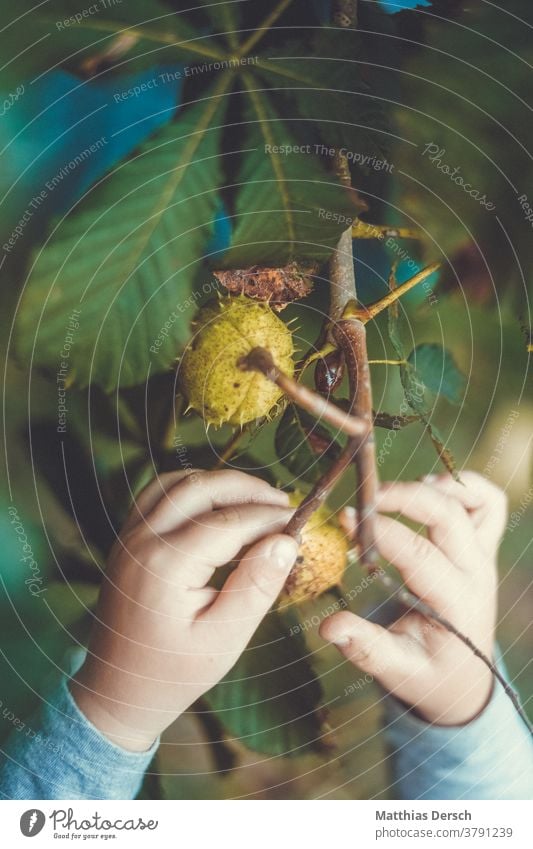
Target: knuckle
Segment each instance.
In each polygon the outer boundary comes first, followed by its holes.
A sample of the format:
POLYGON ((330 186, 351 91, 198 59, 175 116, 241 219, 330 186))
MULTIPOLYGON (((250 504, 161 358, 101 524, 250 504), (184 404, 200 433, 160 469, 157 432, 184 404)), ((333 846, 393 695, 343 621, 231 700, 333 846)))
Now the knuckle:
POLYGON ((427 560, 431 556, 432 550, 431 543, 421 534, 416 534, 413 539, 412 543, 413 553, 418 560, 427 560))
POLYGON ((242 518, 242 513, 239 507, 235 505, 228 505, 212 514, 212 519, 215 525, 225 526, 231 524, 235 524, 240 522, 242 518))
POLYGON ((151 537, 140 544, 135 552, 135 559, 140 566, 148 566, 157 571, 168 561, 168 551, 165 550, 157 538, 151 537))
POLYGON ((252 566, 247 567, 247 576, 250 589, 254 591, 264 598, 264 599, 271 600, 274 592, 271 592, 272 586, 271 582, 265 580, 261 575, 260 571, 252 566))
POLYGON ((369 644, 359 645, 350 651, 350 660, 354 663, 364 668, 367 667, 371 668, 375 665, 376 655, 376 648, 374 643, 367 643, 369 644))
POLYGON ((188 469, 187 471, 182 473, 180 477, 169 490, 169 497, 172 497, 175 493, 180 493, 194 486, 205 483, 206 474, 203 470, 193 469, 188 469))

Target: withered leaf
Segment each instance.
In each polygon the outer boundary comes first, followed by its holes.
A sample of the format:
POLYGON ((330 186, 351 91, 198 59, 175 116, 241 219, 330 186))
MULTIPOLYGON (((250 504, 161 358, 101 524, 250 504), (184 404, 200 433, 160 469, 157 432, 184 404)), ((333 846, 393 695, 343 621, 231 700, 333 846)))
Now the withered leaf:
POLYGON ((307 296, 312 290, 311 276, 319 270, 317 266, 300 266, 296 262, 292 262, 281 268, 254 266, 243 269, 236 269, 213 271, 214 276, 228 291, 238 294, 243 294, 255 299, 268 302, 272 308, 279 312, 290 302, 307 296))

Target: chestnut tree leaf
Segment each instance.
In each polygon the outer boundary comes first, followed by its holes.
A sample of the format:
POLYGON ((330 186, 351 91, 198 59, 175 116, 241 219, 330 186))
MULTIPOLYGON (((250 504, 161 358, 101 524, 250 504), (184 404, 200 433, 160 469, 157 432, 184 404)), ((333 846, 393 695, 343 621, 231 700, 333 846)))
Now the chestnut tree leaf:
POLYGON ((306 657, 307 651, 304 638, 300 633, 291 631, 279 613, 271 611, 260 626, 252 640, 235 665, 222 681, 206 694, 205 699, 212 710, 216 713, 230 735, 248 748, 265 754, 287 756, 298 756, 310 751, 322 749, 321 739, 323 730, 319 707, 322 694, 321 686, 306 657))
POLYGON ((58 373, 64 363, 67 381, 83 386, 93 382, 107 390, 142 383, 150 373, 166 370, 175 360, 180 346, 188 337, 189 324, 196 308, 197 295, 211 285, 202 263, 203 252, 212 227, 220 178, 219 140, 222 100, 215 89, 213 96, 182 112, 179 121, 169 125, 99 183, 86 196, 56 227, 34 261, 18 312, 17 349, 27 362, 33 357, 58 373))
POLYGON ((437 395, 444 396, 451 404, 460 404, 464 393, 466 378, 459 368, 451 352, 438 344, 422 344, 415 347, 407 359, 429 391, 437 395))
POLYGON ((431 411, 428 407, 426 396, 426 385, 422 382, 413 365, 406 357, 399 306, 397 301, 388 308, 388 331, 390 339, 397 356, 401 360, 405 360, 405 364, 399 366, 400 376, 406 403, 417 416, 424 425, 439 457, 444 465, 453 477, 458 481, 459 477, 454 457, 435 425, 431 420, 431 411))
POLYGON ((242 73, 246 89, 246 106, 240 134, 243 154, 236 177, 232 202, 233 235, 230 249, 216 265, 232 268, 242 268, 254 265, 281 266, 293 261, 323 260, 330 255, 342 233, 363 209, 356 192, 341 185, 337 178, 312 151, 303 150, 286 122, 278 115, 268 94, 260 89, 251 73, 242 73))
POLYGON ((83 0, 49 0, 39 3, 23 0, 3 10, 3 25, 0 32, 0 52, 3 58, 0 73, 2 87, 6 88, 59 67, 89 74, 99 62, 118 63, 126 62, 128 73, 138 66, 149 67, 154 65, 179 61, 198 62, 221 59, 225 55, 212 38, 200 36, 185 16, 154 0, 147 4, 144 0, 90 4, 83 0))
POLYGON ((341 450, 339 445, 326 428, 319 424, 315 418, 293 404, 289 404, 286 409, 277 427, 275 438, 275 445, 278 459, 295 477, 313 484, 320 478, 338 456, 341 450))

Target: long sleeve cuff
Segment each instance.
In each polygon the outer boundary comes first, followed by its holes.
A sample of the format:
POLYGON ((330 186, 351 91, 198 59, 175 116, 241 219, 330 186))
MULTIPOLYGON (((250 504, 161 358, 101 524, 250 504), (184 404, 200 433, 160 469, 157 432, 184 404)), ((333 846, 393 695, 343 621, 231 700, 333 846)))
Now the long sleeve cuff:
MULTIPOLYGON (((464 726, 440 726, 429 724, 417 717, 404 705, 391 696, 385 698, 386 739, 391 751, 393 771, 392 795, 401 799, 491 799, 520 800, 533 798, 533 741, 524 723, 517 713, 500 683, 495 681, 491 699, 479 716, 464 726)), ((505 676, 505 671, 499 662, 499 667, 505 676)))
POLYGON ((131 752, 115 745, 100 733, 79 709, 70 692, 67 677, 63 676, 28 724, 28 728, 38 732, 32 738, 25 733, 13 732, 2 750, 3 756, 0 768, 0 788, 5 799, 133 799, 138 793, 143 776, 159 745, 158 739, 147 752, 131 752))

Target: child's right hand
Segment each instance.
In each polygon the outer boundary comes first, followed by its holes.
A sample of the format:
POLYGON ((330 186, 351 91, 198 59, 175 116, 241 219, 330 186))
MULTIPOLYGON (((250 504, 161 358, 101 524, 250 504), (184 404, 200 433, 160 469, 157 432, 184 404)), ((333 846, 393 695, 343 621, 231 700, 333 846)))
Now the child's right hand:
POLYGON ((169 724, 230 670, 283 587, 297 554, 297 542, 282 533, 294 511, 288 504, 288 496, 261 480, 240 472, 227 470, 218 472, 170 473, 159 477, 141 493, 115 545, 105 575, 86 661, 71 683, 72 693, 82 712, 106 737, 123 748, 144 751, 169 724), (240 557, 240 561, 219 592, 207 584, 217 568, 240 557))
MULTIPOLYGON (((395 519, 382 515, 377 519, 377 545, 383 557, 397 568, 408 587, 464 633, 489 657, 493 656, 497 589, 496 555, 506 521, 506 501, 503 492, 478 474, 466 471, 461 475, 464 485, 457 483, 448 475, 428 478, 423 483, 387 483, 381 487, 378 499, 379 513, 395 513, 427 528, 427 536, 417 533, 395 519)), ((459 725, 468 722, 481 711, 489 699, 492 687, 492 676, 488 668, 459 639, 437 624, 414 612, 406 613, 388 629, 348 612, 339 612, 323 622, 319 632, 323 638, 337 645, 344 656, 417 711, 422 718, 441 725, 459 725)), ((354 514, 344 510, 345 525, 350 532, 354 531, 354 514)))

